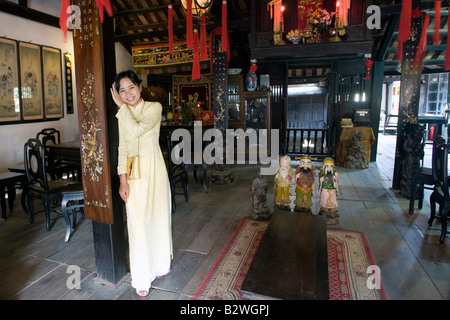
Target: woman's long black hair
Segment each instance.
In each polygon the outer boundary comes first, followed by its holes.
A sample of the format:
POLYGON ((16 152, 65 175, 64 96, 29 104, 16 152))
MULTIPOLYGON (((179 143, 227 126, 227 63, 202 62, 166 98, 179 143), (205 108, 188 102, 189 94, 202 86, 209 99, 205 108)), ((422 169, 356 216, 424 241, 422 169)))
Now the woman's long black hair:
POLYGON ((135 85, 139 86, 141 83, 142 82, 134 71, 130 70, 128 70, 126 71, 120 72, 120 73, 116 75, 114 81, 117 92, 119 92, 120 86, 120 81, 124 78, 129 78, 135 85))

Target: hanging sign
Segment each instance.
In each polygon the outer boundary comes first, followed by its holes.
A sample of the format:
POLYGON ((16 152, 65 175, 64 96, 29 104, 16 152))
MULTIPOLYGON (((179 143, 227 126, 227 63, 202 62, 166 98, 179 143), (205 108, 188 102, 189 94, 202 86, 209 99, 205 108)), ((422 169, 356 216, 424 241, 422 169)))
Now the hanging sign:
MULTIPOLYGON (((168 43, 166 44, 148 45, 132 47, 132 55, 133 67, 157 67, 188 63, 192 63, 194 59, 194 53, 193 48, 188 48, 185 40, 181 42, 174 42, 172 54, 170 52, 168 43)), ((209 51, 206 57, 200 56, 200 61, 209 61, 209 51)))

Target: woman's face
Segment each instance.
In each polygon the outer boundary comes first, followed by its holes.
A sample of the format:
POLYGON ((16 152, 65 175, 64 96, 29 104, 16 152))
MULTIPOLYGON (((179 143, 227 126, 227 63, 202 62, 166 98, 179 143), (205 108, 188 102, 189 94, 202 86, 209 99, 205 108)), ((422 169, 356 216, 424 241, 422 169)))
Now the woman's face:
POLYGON ((132 82, 129 78, 122 78, 120 81, 119 95, 124 102, 133 107, 136 107, 139 102, 140 102, 141 98, 141 85, 137 85, 132 82))

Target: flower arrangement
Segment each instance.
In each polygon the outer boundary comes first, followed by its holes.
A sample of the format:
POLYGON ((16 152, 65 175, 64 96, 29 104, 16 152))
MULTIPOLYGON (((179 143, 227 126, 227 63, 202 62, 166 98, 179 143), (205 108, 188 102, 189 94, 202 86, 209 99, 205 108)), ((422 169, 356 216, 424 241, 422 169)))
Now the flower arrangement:
POLYGON ((199 95, 197 91, 193 95, 189 94, 188 97, 188 101, 184 100, 180 100, 174 97, 174 122, 178 124, 188 124, 196 120, 201 120, 202 113, 205 102, 198 101, 199 95))
POLYGON ((332 17, 333 13, 329 13, 327 10, 318 8, 311 16, 307 21, 309 26, 314 30, 319 33, 325 31, 332 22, 332 17))
POLYGON ((300 30, 296 29, 297 30, 292 30, 287 33, 287 39, 295 44, 298 44, 301 39, 301 37, 302 35, 300 30))
POLYGON ((287 38, 301 37, 301 33, 297 28, 296 30, 292 30, 287 33, 287 38))

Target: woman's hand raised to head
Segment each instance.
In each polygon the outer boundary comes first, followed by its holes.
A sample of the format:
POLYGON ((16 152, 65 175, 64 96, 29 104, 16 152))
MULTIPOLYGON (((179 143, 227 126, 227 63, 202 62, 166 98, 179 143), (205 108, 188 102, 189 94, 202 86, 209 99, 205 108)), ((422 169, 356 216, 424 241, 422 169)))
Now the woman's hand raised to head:
POLYGON ((110 90, 111 90, 111 94, 114 101, 118 107, 121 107, 124 103, 116 89, 115 82, 114 82, 110 90))

